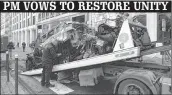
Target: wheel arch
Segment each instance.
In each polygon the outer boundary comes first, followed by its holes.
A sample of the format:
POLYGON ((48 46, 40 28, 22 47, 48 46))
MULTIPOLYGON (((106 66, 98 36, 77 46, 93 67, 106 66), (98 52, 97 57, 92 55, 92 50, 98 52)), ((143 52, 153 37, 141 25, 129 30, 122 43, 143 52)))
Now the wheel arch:
POLYGON ((120 75, 115 84, 113 92, 115 94, 117 94, 117 91, 120 84, 121 83, 126 80, 128 79, 132 79, 137 80, 141 82, 147 86, 150 90, 152 93, 153 94, 157 94, 160 92, 156 89, 159 89, 155 87, 153 83, 154 79, 151 78, 155 77, 154 74, 150 71, 145 70, 141 70, 129 69, 131 70, 127 70, 120 75), (143 71, 145 73, 143 76, 143 71), (147 72, 148 75, 146 75, 147 72), (151 75, 152 73, 153 75, 151 75))

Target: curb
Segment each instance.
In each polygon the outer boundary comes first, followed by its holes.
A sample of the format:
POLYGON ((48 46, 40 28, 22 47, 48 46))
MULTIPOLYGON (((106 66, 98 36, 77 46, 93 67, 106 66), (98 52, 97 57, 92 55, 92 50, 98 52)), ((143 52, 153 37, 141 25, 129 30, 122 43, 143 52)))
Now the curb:
MULTIPOLYGON (((19 75, 18 77, 18 81, 20 85, 21 83, 21 85, 25 90, 26 88, 26 90, 29 94, 36 95, 38 95, 31 89, 32 88, 28 86, 20 77, 19 75)), ((10 73, 11 76, 14 80, 14 75, 11 73, 15 71, 11 70, 10 73)))

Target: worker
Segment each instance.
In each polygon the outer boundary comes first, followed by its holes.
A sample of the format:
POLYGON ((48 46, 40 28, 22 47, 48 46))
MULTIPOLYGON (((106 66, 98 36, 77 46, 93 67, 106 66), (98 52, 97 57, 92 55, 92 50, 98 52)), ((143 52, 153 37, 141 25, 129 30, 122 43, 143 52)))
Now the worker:
POLYGON ((26 43, 24 42, 22 43, 23 51, 24 53, 25 51, 26 43))
POLYGON ((41 48, 39 47, 35 47, 33 54, 34 56, 34 60, 36 63, 40 63, 42 60, 41 61, 42 53, 41 48))
POLYGON ((12 49, 15 49, 13 42, 12 43, 11 39, 7 46, 10 58, 12 59, 12 49))
POLYGON ((44 86, 49 87, 53 87, 55 86, 51 84, 50 81, 50 76, 52 72, 53 64, 57 63, 56 62, 55 60, 62 55, 60 54, 62 53, 57 53, 59 49, 59 41, 56 40, 52 42, 47 44, 47 46, 46 44, 43 50, 42 61, 43 70, 42 71, 42 76, 41 85, 44 86))

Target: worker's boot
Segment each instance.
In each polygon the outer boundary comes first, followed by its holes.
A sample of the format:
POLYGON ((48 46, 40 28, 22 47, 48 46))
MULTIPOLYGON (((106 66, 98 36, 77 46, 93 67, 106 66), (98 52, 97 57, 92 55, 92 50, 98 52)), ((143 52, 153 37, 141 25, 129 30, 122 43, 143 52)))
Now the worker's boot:
POLYGON ((55 85, 48 83, 50 84, 46 84, 47 89, 49 87, 55 87, 55 85))
POLYGON ((41 85, 44 86, 45 86, 45 82, 42 82, 41 80, 41 85))

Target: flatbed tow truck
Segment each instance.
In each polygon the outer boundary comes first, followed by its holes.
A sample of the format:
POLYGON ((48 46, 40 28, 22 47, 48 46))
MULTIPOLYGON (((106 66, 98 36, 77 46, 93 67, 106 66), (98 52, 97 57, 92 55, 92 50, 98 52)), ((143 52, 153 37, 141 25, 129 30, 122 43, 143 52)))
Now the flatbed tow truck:
MULTIPOLYGON (((133 39, 131 35, 131 31, 129 27, 129 22, 125 20, 122 27, 112 53, 111 53, 100 55, 93 57, 79 60, 67 63, 56 65, 54 65, 53 70, 51 71, 56 72, 73 69, 81 69, 90 66, 98 65, 103 68, 103 72, 106 73, 112 74, 113 76, 117 76, 117 80, 116 80, 113 92, 113 94, 134 94, 138 95, 143 94, 171 94, 171 79, 170 77, 171 75, 167 75, 167 71, 170 74, 170 67, 166 66, 157 65, 153 64, 153 65, 140 62, 141 61, 130 61, 132 60, 139 59, 143 56, 147 55, 161 52, 170 51, 171 49, 171 45, 156 47, 142 51, 141 51, 140 47, 135 47, 133 43, 133 39), (125 35, 129 35, 121 40, 120 35, 125 35), (120 44, 124 44, 124 47, 125 48, 120 48, 120 44), (122 42, 126 40, 125 39, 129 40, 124 43, 122 42)), ((27 71, 20 74, 27 75, 34 75, 41 74, 42 72, 42 68, 38 69, 27 71)), ((144 27, 136 25, 134 26, 136 26, 144 28, 144 27)), ((103 76, 104 78, 107 76, 103 76)))

